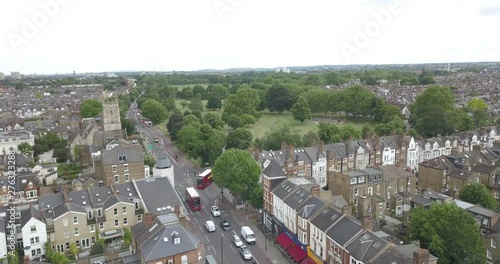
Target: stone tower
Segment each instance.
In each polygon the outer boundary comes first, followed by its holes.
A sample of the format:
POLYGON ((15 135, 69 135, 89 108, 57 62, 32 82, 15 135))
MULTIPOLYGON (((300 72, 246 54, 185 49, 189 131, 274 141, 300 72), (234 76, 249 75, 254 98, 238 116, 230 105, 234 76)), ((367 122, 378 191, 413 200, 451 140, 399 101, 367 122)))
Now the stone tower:
POLYGON ((104 99, 103 106, 103 126, 105 131, 112 131, 121 130, 121 123, 119 109, 118 100, 114 97, 109 97, 104 99))

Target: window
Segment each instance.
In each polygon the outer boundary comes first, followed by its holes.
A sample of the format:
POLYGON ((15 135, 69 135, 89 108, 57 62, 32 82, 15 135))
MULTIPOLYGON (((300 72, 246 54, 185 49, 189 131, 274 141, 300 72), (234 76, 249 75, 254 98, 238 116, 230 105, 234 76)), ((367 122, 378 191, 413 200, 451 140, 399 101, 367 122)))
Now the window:
POLYGON ((373 192, 373 188, 372 187, 368 187, 368 195, 370 195, 371 196, 373 192))
POLYGON ((102 222, 99 223, 99 228, 100 230, 104 229, 104 223, 102 222))
POLYGON ((116 216, 118 213, 118 208, 114 208, 114 215, 116 216))
POLYGON ((122 209, 122 213, 125 214, 127 214, 127 207, 123 207, 122 209))
POLYGON ((36 237, 32 237, 30 240, 30 241, 32 245, 35 244, 39 243, 39 241, 40 241, 38 236, 36 237))
POLYGON ((90 209, 88 212, 87 210, 87 215, 88 219, 92 219, 93 217, 93 213, 90 209))
POLYGON ((354 189, 354 195, 358 195, 358 189, 354 189))
POLYGON ((69 232, 66 228, 64 231, 64 236, 65 238, 69 238, 69 232))
POLYGON ((102 217, 102 209, 97 209, 97 215, 98 217, 102 217))
POLYGON ((127 160, 127 156, 124 155, 120 155, 118 158, 118 160, 122 162, 127 160))
POLYGON ((129 174, 127 173, 125 174, 124 175, 124 181, 127 182, 129 181, 129 174))
POLYGON ((79 234, 79 229, 78 228, 74 228, 74 236, 78 236, 79 234))
POLYGON ((128 164, 124 164, 123 167, 125 172, 126 172, 130 169, 129 168, 128 164))
POLYGON ((128 220, 129 219, 125 218, 124 217, 123 222, 124 225, 128 225, 128 220))
POLYGON ((30 226, 31 233, 32 232, 36 232, 37 230, 36 225, 34 225, 30 226))
POLYGON ((492 238, 490 244, 490 245, 492 248, 496 248, 496 240, 492 238))
POLYGON ((117 218, 114 222, 115 227, 118 227, 119 225, 119 221, 117 218))
POLYGON ((36 256, 36 250, 34 249, 32 250, 31 251, 31 256, 34 256, 32 257, 36 256))
POLYGON ((355 178, 351 178, 350 182, 351 180, 351 184, 356 184, 357 183, 357 179, 355 178))
POLYGON ((119 175, 114 175, 114 179, 115 183, 119 183, 119 175))
POLYGON ((137 202, 134 202, 135 208, 135 210, 138 210, 139 208, 139 202, 135 201, 137 202))
POLYGON ((73 224, 78 224, 78 218, 79 217, 75 216, 73 218, 73 224))
POLYGON ((90 232, 95 232, 95 224, 91 224, 90 227, 90 232))
MULTIPOLYGON (((28 191, 26 192, 27 198, 36 198, 37 196, 37 191, 35 190, 31 191, 28 191)), ((31 182, 30 183, 31 185, 31 182)))
POLYGON ((117 166, 116 165, 112 165, 112 172, 117 172, 117 166))
POLYGON ((492 259, 492 253, 488 248, 487 250, 487 257, 488 259, 492 259))
POLYGON ((358 182, 360 183, 364 183, 365 182, 365 178, 366 177, 362 176, 358 178, 358 182))
POLYGON ((137 220, 138 222, 142 222, 142 215, 138 214, 140 215, 137 215, 137 220))

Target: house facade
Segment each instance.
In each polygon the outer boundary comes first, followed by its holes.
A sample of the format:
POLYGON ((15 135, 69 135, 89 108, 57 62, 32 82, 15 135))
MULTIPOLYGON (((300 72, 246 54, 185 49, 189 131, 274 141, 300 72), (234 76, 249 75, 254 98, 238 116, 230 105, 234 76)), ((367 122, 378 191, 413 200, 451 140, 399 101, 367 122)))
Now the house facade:
POLYGON ((96 155, 94 158, 94 168, 97 180, 102 180, 107 185, 117 184, 129 182, 133 179, 137 180, 138 179, 144 178, 145 174, 144 163, 144 154, 141 146, 130 145, 126 146, 116 147, 112 149, 103 149, 100 154, 96 155))

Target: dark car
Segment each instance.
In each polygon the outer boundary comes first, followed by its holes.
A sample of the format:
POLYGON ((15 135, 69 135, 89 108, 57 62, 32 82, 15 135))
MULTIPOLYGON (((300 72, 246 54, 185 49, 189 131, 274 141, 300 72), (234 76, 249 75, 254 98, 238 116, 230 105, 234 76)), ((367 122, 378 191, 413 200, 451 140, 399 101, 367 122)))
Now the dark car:
POLYGON ((221 228, 225 231, 227 231, 231 229, 229 222, 226 220, 224 220, 220 222, 220 224, 221 228))

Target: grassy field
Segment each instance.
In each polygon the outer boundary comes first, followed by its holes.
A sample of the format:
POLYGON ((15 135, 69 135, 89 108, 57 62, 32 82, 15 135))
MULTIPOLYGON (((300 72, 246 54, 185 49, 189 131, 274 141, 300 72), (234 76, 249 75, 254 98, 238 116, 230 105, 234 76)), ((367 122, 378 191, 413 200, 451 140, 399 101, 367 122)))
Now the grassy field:
MULTIPOLYGON (((298 121, 294 120, 290 112, 281 114, 266 112, 262 114, 262 117, 253 125, 246 128, 252 133, 254 138, 262 137, 273 128, 285 124, 289 126, 292 130, 296 130, 302 135, 310 131, 317 132, 319 120, 330 121, 330 118, 325 118, 324 115, 317 115, 312 119, 315 121, 306 121, 302 124, 298 121)), ((353 120, 348 123, 359 129, 360 129, 367 124, 366 120, 353 120)), ((189 102, 189 100, 180 100, 176 100, 176 108, 183 112, 190 109, 186 106, 184 109, 180 103, 184 101, 189 102)), ((166 134, 168 134, 165 127, 167 120, 158 125, 161 130, 166 134)), ((222 114, 222 110, 206 110, 201 114, 210 112, 222 114)), ((204 105, 206 105, 207 100, 202 100, 204 105)), ((337 126, 341 127, 346 124, 338 124, 337 126)))

